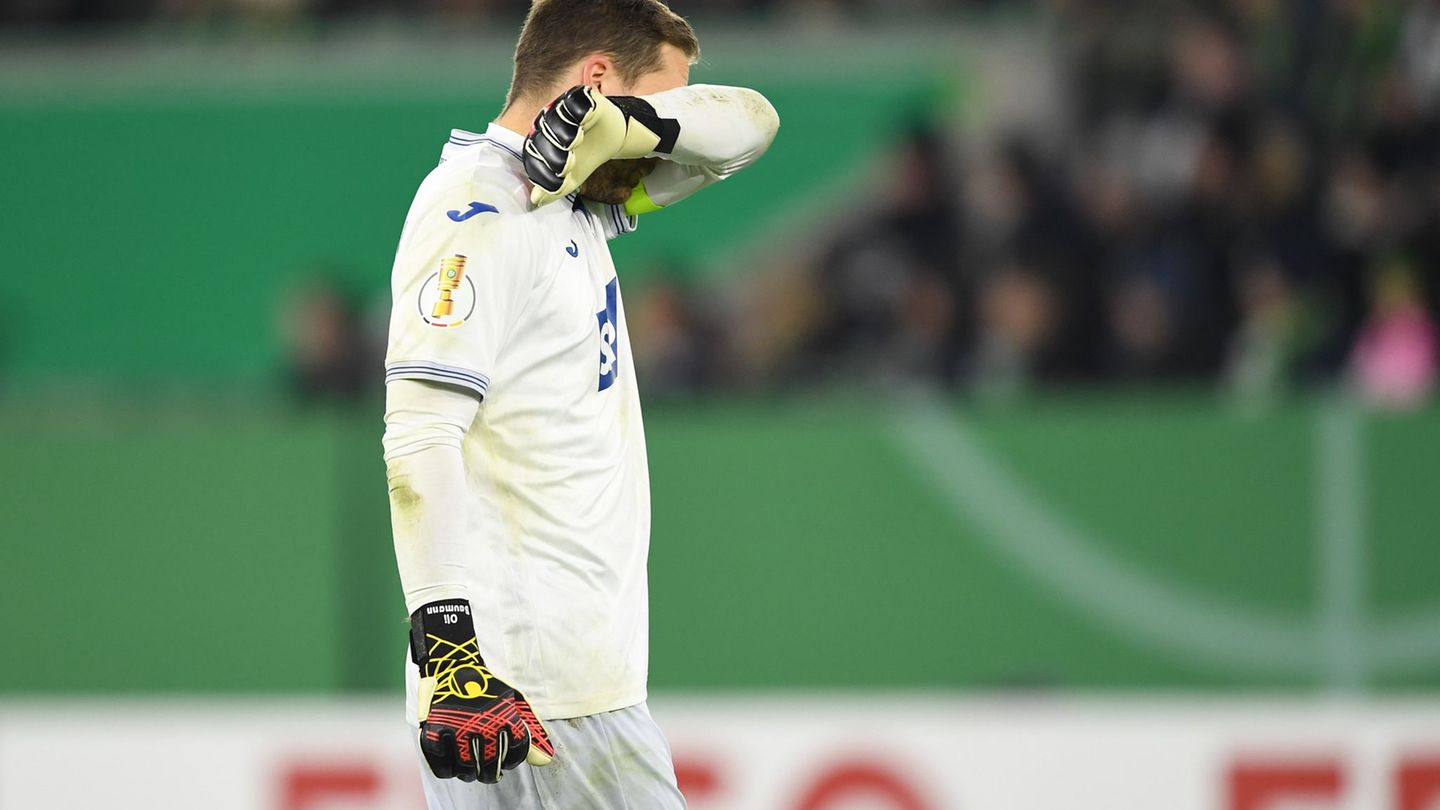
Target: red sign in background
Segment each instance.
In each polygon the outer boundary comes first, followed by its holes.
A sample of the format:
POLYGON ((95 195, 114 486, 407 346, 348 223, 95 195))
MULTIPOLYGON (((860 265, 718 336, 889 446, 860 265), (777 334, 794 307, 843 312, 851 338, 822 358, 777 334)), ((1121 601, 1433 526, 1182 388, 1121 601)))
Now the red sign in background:
MULTIPOLYGON (((1237 761, 1227 773, 1228 810, 1275 810, 1303 803, 1306 807, 1346 807, 1349 769, 1341 758, 1297 760, 1245 758, 1237 761)), ((339 807, 380 808, 399 786, 387 783, 387 771, 380 762, 333 764, 299 762, 282 765, 276 773, 279 784, 277 810, 316 810, 339 807)), ((962 810, 932 804, 902 770, 881 763, 837 760, 820 769, 801 786, 792 807, 777 810, 829 810, 860 799, 898 810, 962 810)), ((1440 755, 1404 758, 1393 769, 1393 810, 1440 810, 1440 755)), ((725 771, 714 761, 682 756, 676 758, 677 779, 688 800, 698 808, 724 805, 729 786, 725 771)), ((414 807, 423 808, 423 799, 416 794, 414 807)))

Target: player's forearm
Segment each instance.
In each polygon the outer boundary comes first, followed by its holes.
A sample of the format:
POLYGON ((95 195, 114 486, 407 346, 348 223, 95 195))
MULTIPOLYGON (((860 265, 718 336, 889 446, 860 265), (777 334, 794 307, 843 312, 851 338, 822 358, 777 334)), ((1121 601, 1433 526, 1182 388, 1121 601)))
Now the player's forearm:
POLYGON ((398 380, 387 385, 386 428, 383 441, 389 489, 395 553, 408 611, 439 599, 470 598, 465 587, 465 549, 462 541, 465 525, 465 469, 460 447, 466 429, 473 419, 479 402, 468 394, 448 387, 412 380, 398 380))
POLYGON ((643 97, 660 117, 673 119, 679 123, 679 133, 670 152, 654 154, 664 159, 642 182, 625 206, 626 213, 634 215, 670 206, 706 187, 727 178, 755 162, 765 153, 778 131, 779 119, 774 107, 758 92, 745 88, 708 85, 691 85, 643 97))
POLYGON ((532 183, 531 200, 535 206, 547 205, 581 188, 594 171, 609 161, 656 157, 662 160, 625 202, 625 213, 632 216, 663 208, 754 163, 767 151, 779 128, 778 114, 764 95, 746 88, 696 84, 643 96, 605 96, 583 84, 566 91, 539 114, 524 147, 524 169, 532 183))
POLYGON ((702 84, 687 86, 641 97, 652 106, 659 117, 679 122, 679 133, 669 153, 654 155, 683 165, 701 167, 718 179, 734 174, 759 159, 769 147, 779 129, 779 117, 773 105, 759 92, 747 88, 702 84))

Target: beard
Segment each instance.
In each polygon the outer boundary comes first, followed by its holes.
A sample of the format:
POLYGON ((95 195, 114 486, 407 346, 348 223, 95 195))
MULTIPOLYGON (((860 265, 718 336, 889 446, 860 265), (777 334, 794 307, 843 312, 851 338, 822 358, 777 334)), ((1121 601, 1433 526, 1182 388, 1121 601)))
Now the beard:
POLYGON ((643 179, 659 162, 659 158, 644 158, 640 159, 611 160, 597 168, 579 188, 580 197, 605 204, 620 205, 627 201, 635 188, 643 179))

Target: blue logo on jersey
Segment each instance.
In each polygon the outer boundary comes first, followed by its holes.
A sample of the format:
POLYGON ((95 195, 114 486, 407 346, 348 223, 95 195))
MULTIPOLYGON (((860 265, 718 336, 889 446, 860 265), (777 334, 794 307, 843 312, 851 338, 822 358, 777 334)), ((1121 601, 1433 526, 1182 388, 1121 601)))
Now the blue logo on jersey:
POLYGON ((478 201, 476 202, 471 202, 468 210, 464 212, 457 210, 451 210, 446 213, 452 221, 461 222, 479 214, 488 212, 499 213, 499 209, 492 205, 478 201))
POLYGON ((618 370, 618 323, 617 314, 618 278, 613 278, 606 286, 606 300, 605 309, 597 313, 601 340, 598 391, 604 391, 614 384, 618 370))
POLYGON ((570 245, 565 249, 566 253, 575 258, 578 258, 579 254, 579 249, 577 243, 572 239, 570 245))

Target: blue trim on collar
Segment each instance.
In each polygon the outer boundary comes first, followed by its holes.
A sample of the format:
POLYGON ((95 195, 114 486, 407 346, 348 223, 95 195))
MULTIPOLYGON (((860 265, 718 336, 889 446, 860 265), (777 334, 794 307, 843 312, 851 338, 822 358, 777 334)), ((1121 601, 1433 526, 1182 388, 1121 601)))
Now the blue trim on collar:
POLYGON ((493 139, 486 137, 482 137, 472 140, 464 140, 458 139, 452 135, 448 143, 459 146, 470 146, 482 144, 487 144, 495 146, 506 152, 518 160, 523 160, 521 154, 512 149, 508 146, 493 139))

